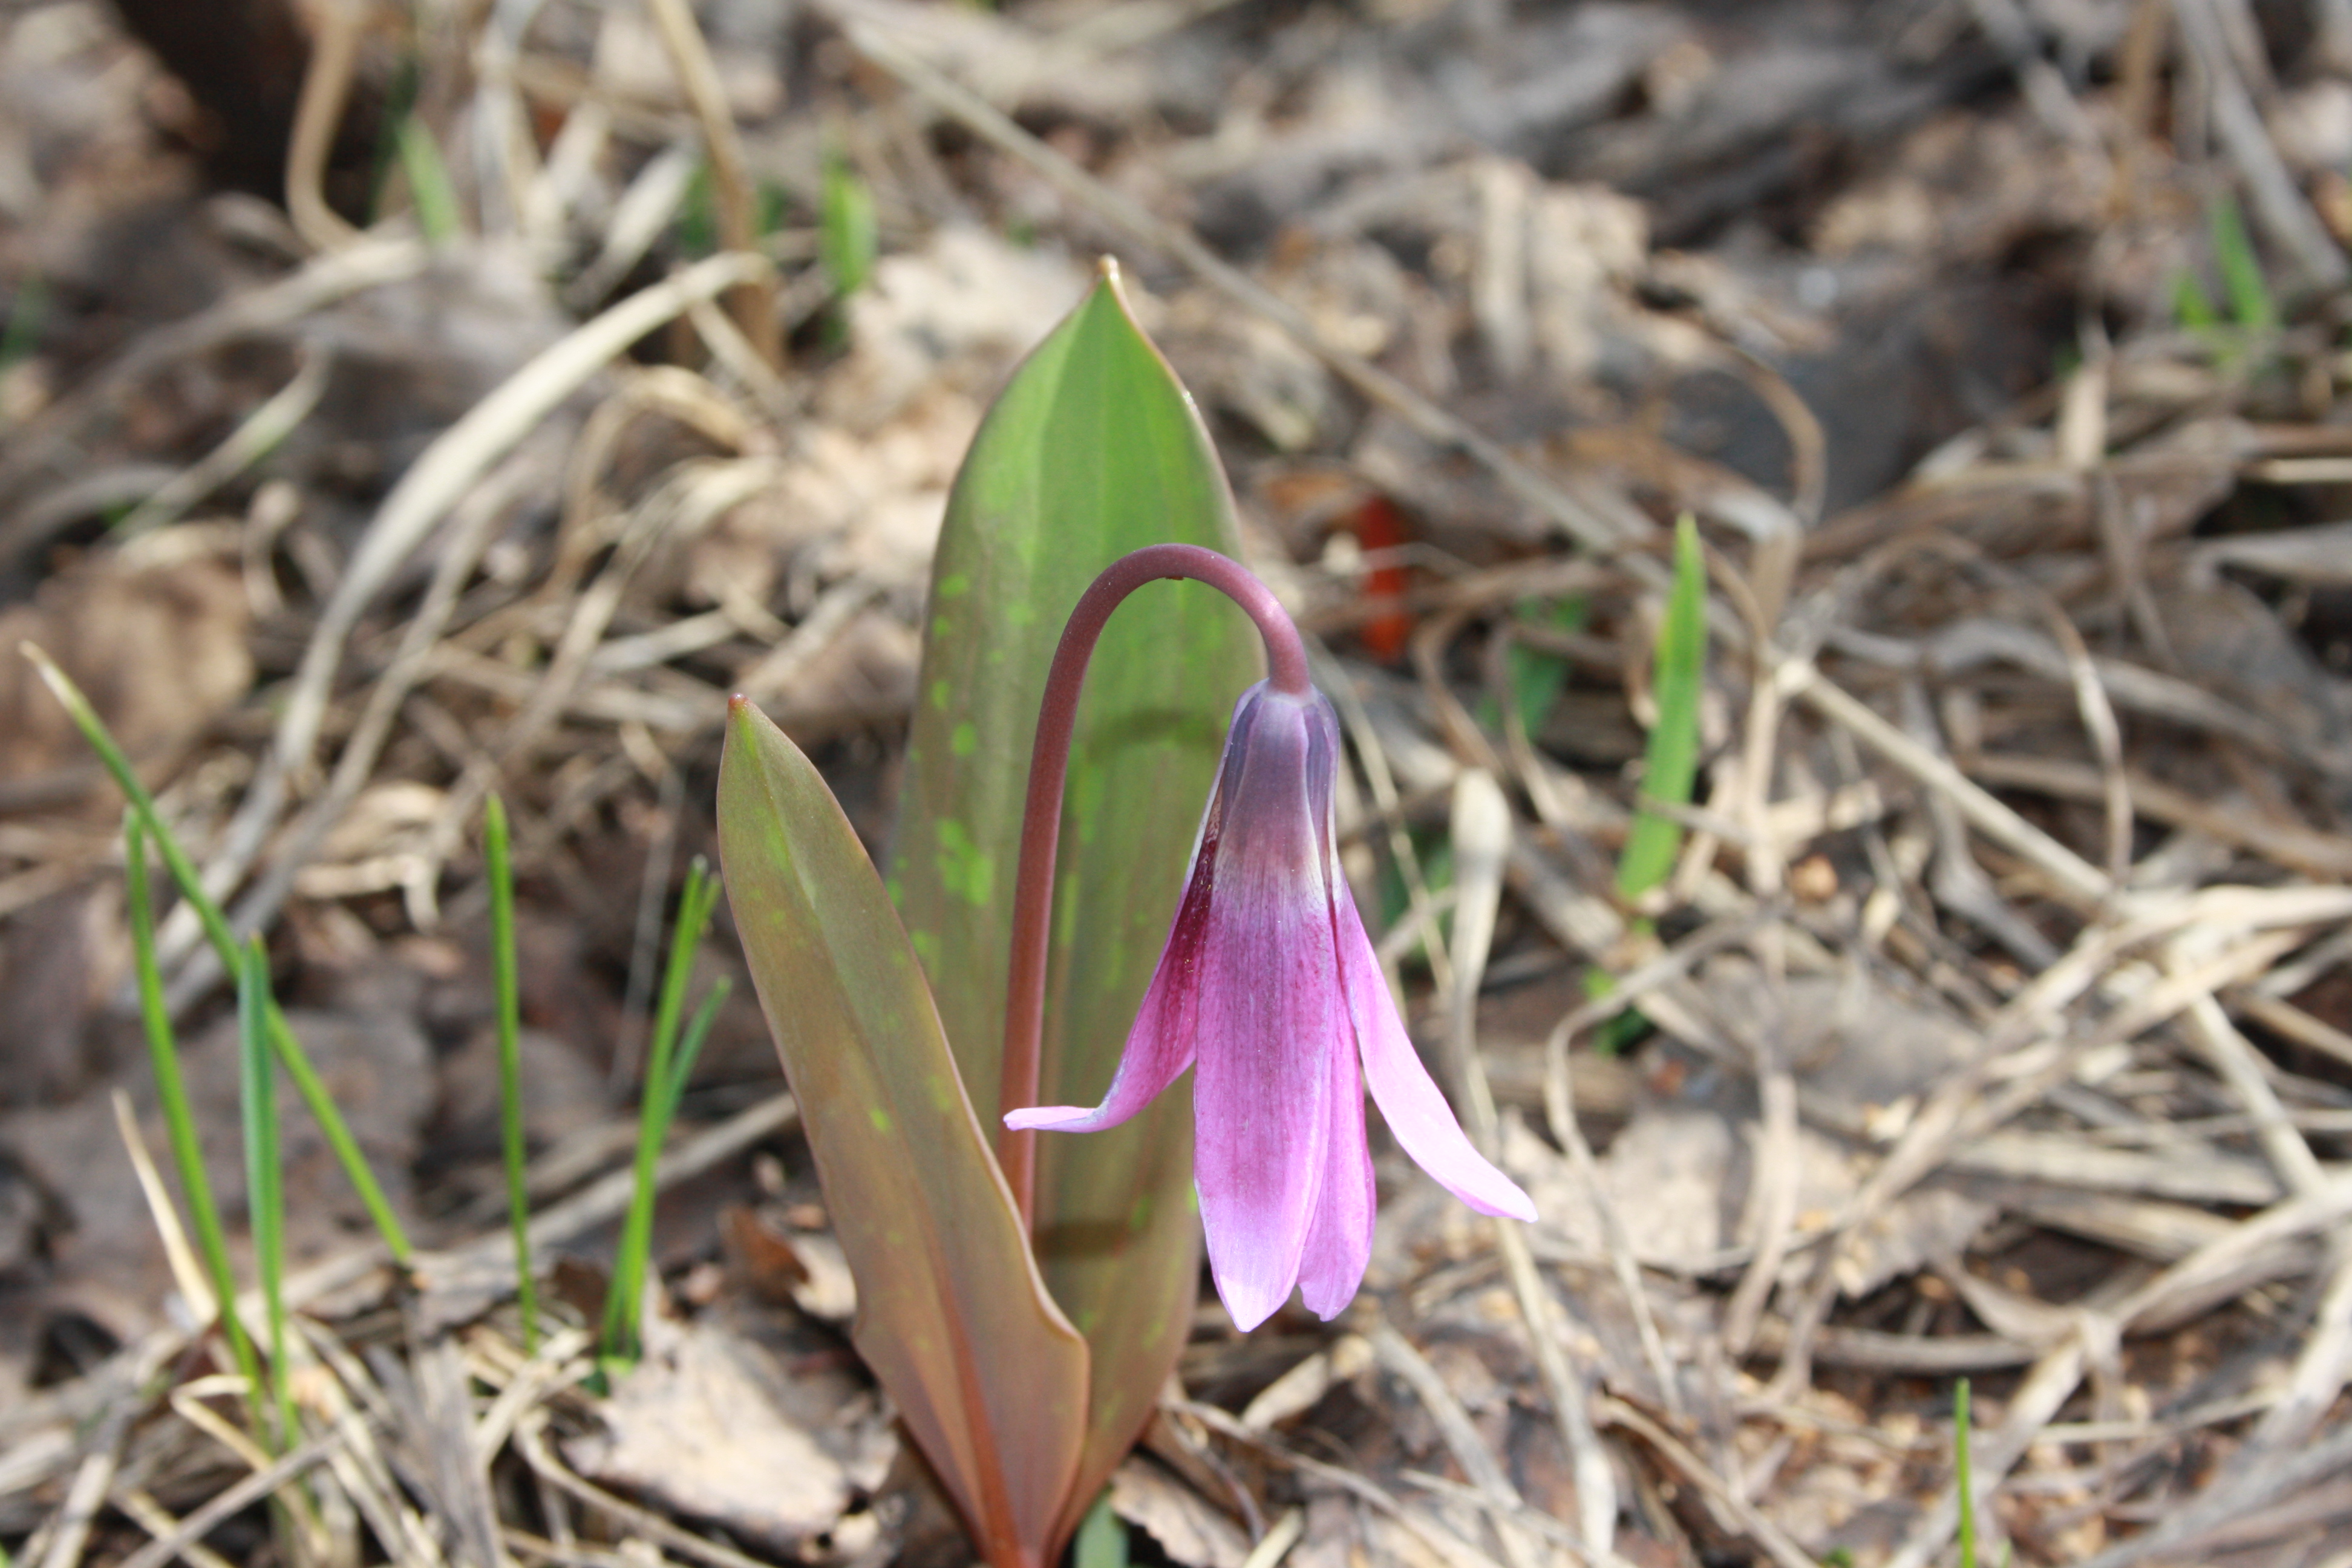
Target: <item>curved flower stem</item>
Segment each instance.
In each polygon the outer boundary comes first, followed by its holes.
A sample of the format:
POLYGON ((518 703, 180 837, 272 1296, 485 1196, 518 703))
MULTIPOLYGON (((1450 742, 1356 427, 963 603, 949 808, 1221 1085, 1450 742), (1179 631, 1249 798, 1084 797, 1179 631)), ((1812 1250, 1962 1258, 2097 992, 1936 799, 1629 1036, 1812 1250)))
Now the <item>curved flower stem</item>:
POLYGON ((1004 1130, 1003 1115, 1037 1103, 1040 1037, 1048 954, 1052 888, 1068 756, 1087 663, 1116 605, 1143 584, 1161 579, 1199 581, 1224 594, 1254 619, 1265 643, 1273 688, 1287 694, 1301 695, 1310 689, 1305 648, 1296 627, 1265 584, 1239 563, 1211 550, 1187 544, 1161 544, 1138 550, 1111 563, 1087 589, 1070 616, 1050 667, 1034 738, 1016 882, 1000 1082, 997 1155, 1026 1228, 1034 1217, 1034 1131, 1004 1130))

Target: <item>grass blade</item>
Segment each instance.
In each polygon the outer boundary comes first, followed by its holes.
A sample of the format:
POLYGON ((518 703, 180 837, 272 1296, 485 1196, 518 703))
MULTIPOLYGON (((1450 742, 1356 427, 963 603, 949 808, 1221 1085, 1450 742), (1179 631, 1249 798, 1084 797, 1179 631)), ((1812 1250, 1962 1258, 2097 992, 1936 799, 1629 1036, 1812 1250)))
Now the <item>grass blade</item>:
POLYGON ((601 1360, 625 1368, 640 1356, 642 1297, 648 1269, 658 1155, 693 1060, 715 1015, 717 998, 706 1001, 685 1050, 680 1051, 680 1022, 695 955, 716 904, 720 888, 699 856, 689 867, 659 998, 645 1071, 631 1201, 625 1215, 605 1304, 601 1336, 601 1360))
POLYGON ((236 1308, 236 1287, 218 1207, 204 1163, 201 1141, 181 1069, 175 1037, 166 1007, 156 951, 145 834, 135 813, 127 815, 125 828, 126 901, 142 1018, 173 1161, 235 1364, 246 1379, 257 1431, 263 1429, 262 1373, 257 1356, 236 1308))
POLYGON ((283 1168, 272 1049, 268 1021, 272 1012, 266 952, 257 938, 241 952, 237 975, 240 1083, 249 1218, 266 1315, 269 1358, 268 1385, 277 1417, 272 1453, 284 1453, 295 1441, 296 1428, 289 1382, 284 1283, 285 1260, 283 1168))
POLYGON ((1973 1494, 1970 1442, 1970 1384, 1965 1377, 1958 1382, 1954 1399, 1956 1484, 1958 1495, 1958 1535, 1959 1568, 1977 1568, 1978 1548, 1973 1494))
POLYGON ((402 120, 395 134, 397 156, 407 183, 421 233, 429 245, 438 249, 460 237, 463 225, 461 205, 446 163, 428 126, 413 111, 402 120))
MULTIPOLYGON (((1642 802, 1677 806, 1688 804, 1695 781, 1699 742, 1699 712, 1706 650, 1705 560, 1693 520, 1685 514, 1677 524, 1673 584, 1654 656, 1653 688, 1659 717, 1648 738, 1645 768, 1639 794, 1642 802)), ((1621 855, 1618 875, 1619 892, 1630 900, 1661 884, 1671 872, 1681 844, 1682 826, 1671 817, 1643 810, 1637 815, 1621 855)))
POLYGON ((509 823, 501 797, 492 792, 485 805, 484 836, 486 869, 489 887, 492 956, 498 1035, 502 1156, 508 1190, 509 1223, 515 1247, 518 1298, 525 1354, 536 1354, 539 1343, 539 1314, 529 1236, 529 1205, 526 1174, 528 1154, 520 1079, 519 981, 514 918, 514 895, 509 823))
POLYGON ((824 165, 820 244, 821 263, 836 300, 845 300, 864 288, 871 276, 878 247, 874 196, 841 147, 828 147, 824 165))
POLYGON ((26 274, 18 286, 4 331, 0 331, 0 375, 5 374, 33 354, 47 324, 49 314, 49 294, 44 274, 36 269, 26 274))
MULTIPOLYGON (((198 917, 226 969, 236 975, 244 961, 240 944, 223 910, 204 887, 199 872, 160 815, 153 799, 88 700, 68 676, 39 647, 26 642, 19 645, 128 799, 132 811, 198 917)), ((405 1267, 413 1256, 412 1245, 343 1118, 277 1006, 265 994, 268 1038, 396 1262, 405 1267)))
POLYGON ((673 1121, 696 1061, 719 1011, 732 989, 731 980, 722 975, 718 979, 681 1036, 675 1053, 668 1081, 663 1091, 663 1118, 665 1128, 673 1121))
POLYGON ((2234 325, 2249 333, 2261 335, 2277 328, 2278 311, 2261 263, 2246 228, 2238 203, 2226 194, 2216 199, 2208 215, 2211 239, 2234 325))

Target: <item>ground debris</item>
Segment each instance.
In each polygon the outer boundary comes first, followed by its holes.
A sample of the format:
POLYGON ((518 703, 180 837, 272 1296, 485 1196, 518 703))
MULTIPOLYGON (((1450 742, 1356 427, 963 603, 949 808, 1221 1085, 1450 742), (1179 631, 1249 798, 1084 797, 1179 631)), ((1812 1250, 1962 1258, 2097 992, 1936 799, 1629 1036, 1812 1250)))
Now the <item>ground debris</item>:
MULTIPOLYGON (((699 5, 715 97, 629 6, 311 7, 355 108, 263 160, 271 203, 209 184, 232 132, 89 0, 0 0, 0 656, 37 642, 88 689, 238 916, 264 931, 293 1024, 423 1247, 413 1278, 391 1277, 307 1117, 287 1101, 301 1443, 250 1452, 223 1349, 203 1336, 114 1120, 119 1088, 151 1153, 165 1147, 129 999, 116 801, 29 666, 0 684, 0 1542, 41 1565, 264 1560, 273 1497, 306 1562, 822 1561, 961 1568, 970 1552, 854 1353, 852 1285, 745 985, 719 1016, 656 1219, 654 1352, 604 1397, 588 1392, 665 909, 710 835, 709 781, 728 694, 746 691, 816 755, 870 847, 887 845, 934 543, 960 457, 1013 362, 1077 299, 1107 250, 1226 456, 1253 559, 1318 639, 1349 733, 1342 855, 1425 1047, 1494 1100, 1496 1148, 1544 1217, 1506 1237, 1376 1145, 1382 1203, 1369 1292, 1333 1324, 1291 1310, 1243 1339, 1209 1306, 1112 1506, 1159 1553, 1189 1565, 1768 1562, 1927 1568, 1956 1532, 1952 1382, 1972 1379, 1980 1561, 2340 1565, 2346 1546, 2352 1127, 2352 545, 2341 279, 2352 235, 2352 41, 2339 5, 1943 0, 1902 5, 1105 3, 699 5), (526 1356, 513 1315, 476 821, 493 787, 511 810, 521 881, 526 1129, 550 1338, 526 1356), (1617 885, 1654 727, 1668 528, 1694 516, 1717 596, 1680 858, 1656 889, 1617 885), (1463 979, 1450 944, 1471 900, 1448 805, 1492 782, 1507 804, 1493 945, 1463 979), (871 200, 876 255, 845 300, 826 205, 845 179, 871 200), (583 335, 666 288, 674 306, 582 357, 583 335), (748 213, 759 266, 705 259, 748 213)), ((233 1021, 185 913, 166 919, 166 966, 206 1153, 245 1266, 233 1021)), ((694 980, 744 977, 719 940, 694 980)))

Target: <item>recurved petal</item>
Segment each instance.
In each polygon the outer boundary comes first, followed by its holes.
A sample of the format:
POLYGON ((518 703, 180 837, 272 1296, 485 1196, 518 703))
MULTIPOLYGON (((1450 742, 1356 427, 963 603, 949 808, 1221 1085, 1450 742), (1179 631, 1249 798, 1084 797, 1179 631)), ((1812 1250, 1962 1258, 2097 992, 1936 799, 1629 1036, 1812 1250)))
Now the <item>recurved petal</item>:
POLYGON ((1113 1128, 1132 1118, 1194 1062, 1200 956, 1207 931, 1214 888, 1216 804, 1213 795, 1202 834, 1202 847, 1157 969, 1149 985, 1105 1100, 1095 1109, 1066 1106, 1034 1107, 1008 1113, 1003 1120, 1009 1129, 1086 1132, 1113 1128))
POLYGON ((1328 1321, 1352 1300, 1366 1271, 1372 1244, 1376 1207, 1374 1173, 1367 1144, 1361 1076, 1349 1041, 1342 1040, 1330 1053, 1330 1127, 1322 1189, 1301 1259, 1298 1282, 1304 1305, 1328 1321))
POLYGON ((1324 1183, 1333 1100, 1331 1055, 1347 1038, 1346 1011, 1332 941, 1325 857, 1309 807, 1307 705, 1297 699, 1263 691, 1234 725, 1243 745, 1228 761, 1220 793, 1219 838, 1213 852, 1214 892, 1200 952, 1195 1166, 1207 1248, 1220 1295, 1239 1328, 1252 1329, 1282 1305, 1296 1281, 1324 1183))
POLYGON ((1350 895, 1342 885, 1336 895, 1340 969, 1369 1089, 1395 1138, 1409 1156, 1458 1198, 1481 1213, 1532 1221, 1538 1216, 1526 1193, 1476 1152, 1419 1058, 1399 1016, 1350 895))

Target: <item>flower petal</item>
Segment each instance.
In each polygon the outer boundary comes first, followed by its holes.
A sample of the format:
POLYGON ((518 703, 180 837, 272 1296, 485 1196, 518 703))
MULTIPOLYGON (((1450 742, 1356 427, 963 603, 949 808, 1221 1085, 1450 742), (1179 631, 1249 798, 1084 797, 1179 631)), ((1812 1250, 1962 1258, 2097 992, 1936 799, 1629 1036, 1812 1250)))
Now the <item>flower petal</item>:
POLYGON ((1347 1014, 1330 935, 1327 856, 1316 830, 1307 776, 1311 707, 1260 687, 1244 700, 1219 791, 1220 831, 1213 853, 1214 884, 1197 973, 1196 1174, 1207 1247, 1217 1288, 1237 1326, 1246 1331, 1271 1315, 1291 1293, 1324 1183, 1331 1121, 1332 1053, 1345 1044, 1347 1014))
POLYGON ((1106 1097, 1097 1107, 1045 1106, 1012 1111, 1003 1118, 1008 1129, 1087 1132, 1116 1127, 1135 1116, 1193 1062, 1196 1033, 1199 954, 1208 929, 1213 889, 1217 797, 1213 793, 1202 829, 1202 850, 1178 910, 1167 944, 1142 1002, 1106 1097))
POLYGON ((1531 1221, 1538 1217, 1531 1201, 1520 1188, 1475 1151, 1412 1046, 1350 896, 1341 884, 1337 894, 1340 968, 1361 1054, 1365 1080, 1388 1125, 1405 1152, 1450 1192, 1478 1212, 1531 1221))
POLYGON ((1307 1236, 1298 1275, 1303 1303, 1327 1321, 1349 1306, 1363 1279, 1371 1250, 1377 1201, 1373 1170, 1366 1139, 1363 1085, 1354 1053, 1344 1040, 1330 1053, 1331 1079, 1330 1133, 1320 1199, 1307 1236))

